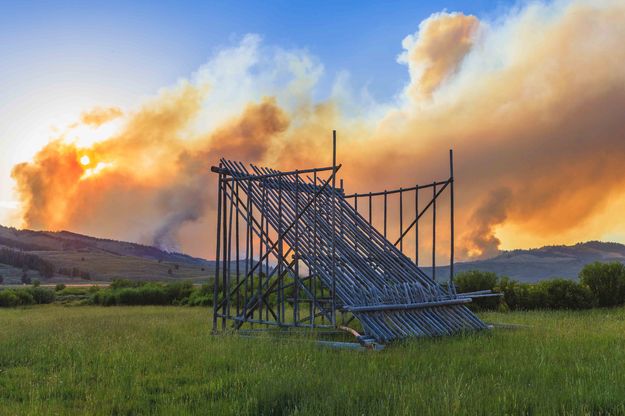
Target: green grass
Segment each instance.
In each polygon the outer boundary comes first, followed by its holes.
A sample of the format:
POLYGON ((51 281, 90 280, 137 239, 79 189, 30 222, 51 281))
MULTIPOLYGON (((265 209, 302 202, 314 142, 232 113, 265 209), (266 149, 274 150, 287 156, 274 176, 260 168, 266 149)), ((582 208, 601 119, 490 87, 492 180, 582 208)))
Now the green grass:
POLYGON ((354 414, 422 415, 437 414, 625 414, 625 309, 575 312, 484 313, 486 321, 523 324, 530 326, 440 339, 419 339, 393 345, 378 353, 323 349, 303 339, 287 341, 210 335, 210 315, 205 308, 165 307, 76 307, 44 306, 29 309, 0 309, 0 414, 126 414, 211 414, 354 414))

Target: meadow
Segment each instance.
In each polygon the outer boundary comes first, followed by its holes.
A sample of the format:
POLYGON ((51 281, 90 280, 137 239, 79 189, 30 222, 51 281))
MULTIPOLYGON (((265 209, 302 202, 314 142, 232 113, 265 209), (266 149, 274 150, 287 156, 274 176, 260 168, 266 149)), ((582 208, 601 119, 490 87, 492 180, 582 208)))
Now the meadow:
POLYGON ((430 415, 451 414, 625 414, 625 308, 576 311, 493 312, 480 314, 487 322, 521 324, 513 329, 496 328, 492 331, 437 339, 415 339, 395 344, 378 353, 321 348, 308 337, 258 338, 210 334, 210 311, 206 308, 144 306, 140 307, 116 307, 43 305, 24 308, 0 308, 0 414, 14 415, 69 414, 135 415, 142 414, 299 414, 304 415, 337 414, 430 415))

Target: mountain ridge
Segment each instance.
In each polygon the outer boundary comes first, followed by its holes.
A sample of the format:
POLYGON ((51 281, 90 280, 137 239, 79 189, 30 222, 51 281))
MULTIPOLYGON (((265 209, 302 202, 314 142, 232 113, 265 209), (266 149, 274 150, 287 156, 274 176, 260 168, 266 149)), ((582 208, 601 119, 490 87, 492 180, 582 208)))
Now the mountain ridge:
MULTIPOLYGON (((584 265, 597 261, 604 262, 618 261, 625 264, 625 245, 614 242, 605 242, 594 240, 570 245, 549 245, 538 248, 528 249, 518 249, 503 251, 493 258, 464 262, 454 263, 455 273, 471 270, 479 270, 492 272, 525 282, 534 282, 549 278, 559 277, 569 279, 577 279, 579 273, 584 265)), ((448 271, 448 266, 437 268, 437 273, 448 271)))
MULTIPOLYGON (((32 252, 64 268, 78 267, 89 271, 97 278, 108 280, 118 277, 142 279, 207 278, 214 269, 216 262, 182 253, 164 251, 152 246, 131 242, 95 237, 68 231, 38 231, 26 229, 21 230, 0 225, 0 247, 32 252)), ((506 250, 491 258, 472 261, 458 262, 454 265, 455 273, 471 270, 479 270, 492 272, 525 282, 534 282, 544 279, 556 277, 575 279, 584 265, 597 261, 607 262, 614 261, 625 263, 625 244, 593 240, 569 245, 549 245, 538 248, 506 250)), ((437 270, 437 276, 446 276, 450 266, 439 266, 437 270)), ((431 268, 425 267, 423 269, 431 272, 431 268)))

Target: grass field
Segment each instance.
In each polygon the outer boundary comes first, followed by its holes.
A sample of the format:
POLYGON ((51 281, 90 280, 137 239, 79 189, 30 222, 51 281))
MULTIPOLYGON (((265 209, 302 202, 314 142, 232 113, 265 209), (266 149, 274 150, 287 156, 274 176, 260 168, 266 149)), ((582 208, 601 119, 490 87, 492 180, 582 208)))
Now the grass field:
POLYGON ((524 324, 530 326, 448 338, 413 340, 391 346, 379 353, 323 349, 304 339, 285 341, 209 335, 209 312, 203 308, 171 307, 76 307, 44 306, 29 309, 0 309, 0 415, 81 414, 177 414, 349 414, 427 415, 432 414, 625 414, 625 309, 576 312, 484 313, 486 321, 524 324))

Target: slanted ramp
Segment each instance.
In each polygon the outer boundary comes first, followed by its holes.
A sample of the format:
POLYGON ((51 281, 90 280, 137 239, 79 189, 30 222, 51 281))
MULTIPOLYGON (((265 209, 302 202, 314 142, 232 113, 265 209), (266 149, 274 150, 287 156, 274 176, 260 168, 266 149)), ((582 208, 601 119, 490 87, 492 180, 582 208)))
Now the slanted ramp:
POLYGON ((451 335, 462 331, 486 329, 486 325, 465 306, 472 298, 457 294, 451 281, 441 284, 435 280, 434 269, 430 276, 402 251, 403 240, 412 226, 416 228, 426 209, 436 206, 436 198, 454 181, 452 176, 446 181, 399 191, 402 197, 411 192, 418 194, 423 188, 434 189, 432 202, 421 212, 416 204, 414 220, 405 230, 401 217, 400 239, 394 244, 386 236, 388 191, 384 194, 384 231, 380 232, 373 224, 372 201, 374 194, 364 194, 369 203, 368 219, 358 211, 358 195, 347 195, 335 185, 340 166, 283 172, 223 159, 213 171, 219 174, 217 237, 217 273, 214 289, 214 329, 226 329, 258 324, 286 327, 334 328, 355 318, 360 322, 366 337, 385 342, 407 337, 451 335))

